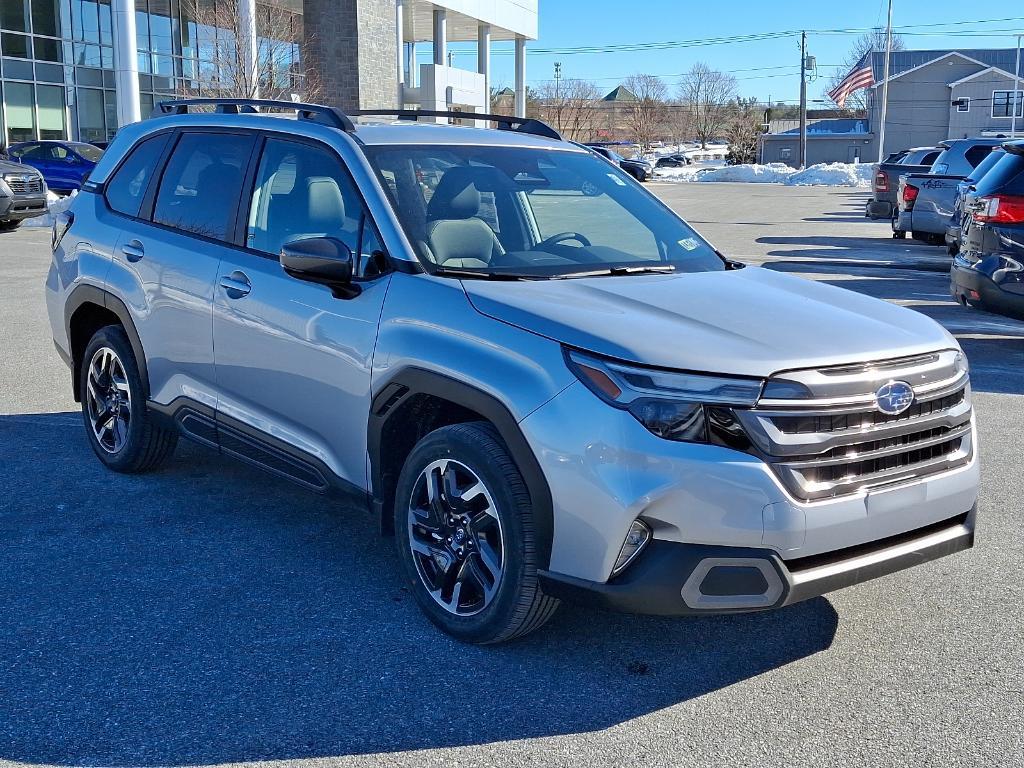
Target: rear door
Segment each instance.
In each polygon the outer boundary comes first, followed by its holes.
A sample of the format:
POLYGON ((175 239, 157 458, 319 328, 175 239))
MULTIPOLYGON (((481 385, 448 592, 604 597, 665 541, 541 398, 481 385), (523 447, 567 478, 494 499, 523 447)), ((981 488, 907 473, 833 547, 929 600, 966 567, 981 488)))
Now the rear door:
MULTIPOLYGON (((255 134, 205 130, 184 130, 168 137, 158 178, 150 184, 136 216, 122 216, 122 234, 107 282, 119 282, 117 292, 130 301, 140 339, 146 352, 152 401, 167 405, 179 398, 207 405, 212 411, 216 406, 212 328, 213 299, 219 261, 230 252, 241 190, 255 143, 255 134)), ((142 164, 136 173, 130 169, 125 181, 139 189, 147 171, 142 164)))
POLYGON ((370 371, 381 311, 389 279, 378 270, 384 259, 378 233, 344 164, 334 150, 317 142, 272 135, 265 140, 236 237, 243 246, 223 255, 215 288, 213 329, 219 399, 218 434, 222 450, 234 453, 315 489, 325 487, 331 473, 357 489, 366 489, 366 439, 370 400, 370 371), (357 255, 358 294, 349 298, 336 298, 328 287, 286 276, 277 258, 284 243, 317 236, 338 237, 357 255))

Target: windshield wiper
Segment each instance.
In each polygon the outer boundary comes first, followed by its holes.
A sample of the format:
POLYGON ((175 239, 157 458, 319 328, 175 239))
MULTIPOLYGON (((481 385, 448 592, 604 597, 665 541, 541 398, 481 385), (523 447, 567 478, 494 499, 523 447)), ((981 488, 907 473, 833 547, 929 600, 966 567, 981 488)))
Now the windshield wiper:
POLYGON ((676 271, 676 267, 672 265, 638 265, 636 266, 617 266, 605 268, 558 274, 551 276, 555 278, 572 278, 598 276, 617 276, 634 274, 655 273, 668 273, 676 271))
POLYGON ((516 273, 508 272, 495 272, 462 268, 453 268, 440 266, 436 266, 433 271, 434 274, 450 276, 462 278, 479 279, 500 280, 512 281, 524 279, 543 279, 542 275, 516 273))

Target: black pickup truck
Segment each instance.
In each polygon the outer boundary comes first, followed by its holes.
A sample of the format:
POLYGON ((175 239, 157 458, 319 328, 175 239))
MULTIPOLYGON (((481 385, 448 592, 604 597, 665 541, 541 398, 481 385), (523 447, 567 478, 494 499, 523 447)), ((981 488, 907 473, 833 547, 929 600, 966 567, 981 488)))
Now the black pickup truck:
POLYGON ((875 165, 872 182, 873 198, 867 202, 866 213, 867 218, 891 220, 896 210, 899 176, 910 173, 926 173, 942 151, 943 147, 919 147, 891 154, 881 163, 875 165))

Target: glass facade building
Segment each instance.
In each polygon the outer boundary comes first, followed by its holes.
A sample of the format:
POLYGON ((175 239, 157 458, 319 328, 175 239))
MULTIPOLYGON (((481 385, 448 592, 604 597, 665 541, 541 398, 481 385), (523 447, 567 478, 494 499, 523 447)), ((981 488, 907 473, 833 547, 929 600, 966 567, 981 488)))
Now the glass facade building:
MULTIPOLYGON (((118 128, 114 68, 116 55, 111 0, 0 0, 0 144, 36 139, 72 139, 91 142, 108 140, 118 128)), ((205 82, 222 85, 230 75, 210 71, 219 62, 228 61, 234 48, 235 0, 135 0, 136 39, 138 64, 141 114, 146 117, 160 97, 203 94, 205 82)), ((298 67, 302 27, 301 0, 280 0, 272 6, 257 5, 258 50, 273 50, 276 80, 290 81, 298 67), (290 38, 282 58, 281 36, 290 38), (272 45, 266 45, 268 33, 276 35, 272 45)))

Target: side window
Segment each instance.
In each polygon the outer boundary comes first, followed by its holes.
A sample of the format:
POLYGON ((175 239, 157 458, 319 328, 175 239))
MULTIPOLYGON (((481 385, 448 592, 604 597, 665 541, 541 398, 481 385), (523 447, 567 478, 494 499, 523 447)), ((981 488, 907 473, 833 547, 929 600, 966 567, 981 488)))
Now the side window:
POLYGON ((138 214, 152 174, 170 135, 165 133, 142 141, 133 149, 128 157, 107 183, 105 195, 107 203, 114 211, 133 217, 138 214))
POLYGON ((67 159, 68 155, 68 151, 64 146, 57 144, 50 146, 49 150, 50 158, 57 161, 63 161, 67 159))
POLYGON ((249 213, 246 240, 247 247, 268 254, 277 255, 285 243, 301 239, 326 236, 336 237, 350 247, 363 267, 369 259, 369 255, 381 245, 360 247, 360 234, 366 219, 366 236, 373 232, 361 200, 350 177, 339 159, 331 150, 289 140, 267 139, 258 171, 249 213))
POLYGON ((161 179, 153 214, 153 221, 185 232, 223 241, 229 240, 246 167, 252 148, 253 136, 222 133, 188 133, 183 133, 174 149, 161 179))
POLYGON ((975 168, 991 153, 992 147, 987 145, 980 145, 969 148, 965 153, 965 158, 972 168, 975 168))
POLYGON ((31 159, 41 160, 48 159, 49 153, 44 151, 43 145, 34 144, 18 149, 11 156, 32 160, 31 159))
POLYGON ((927 153, 921 160, 920 164, 929 166, 933 165, 935 161, 939 155, 939 151, 927 153))

